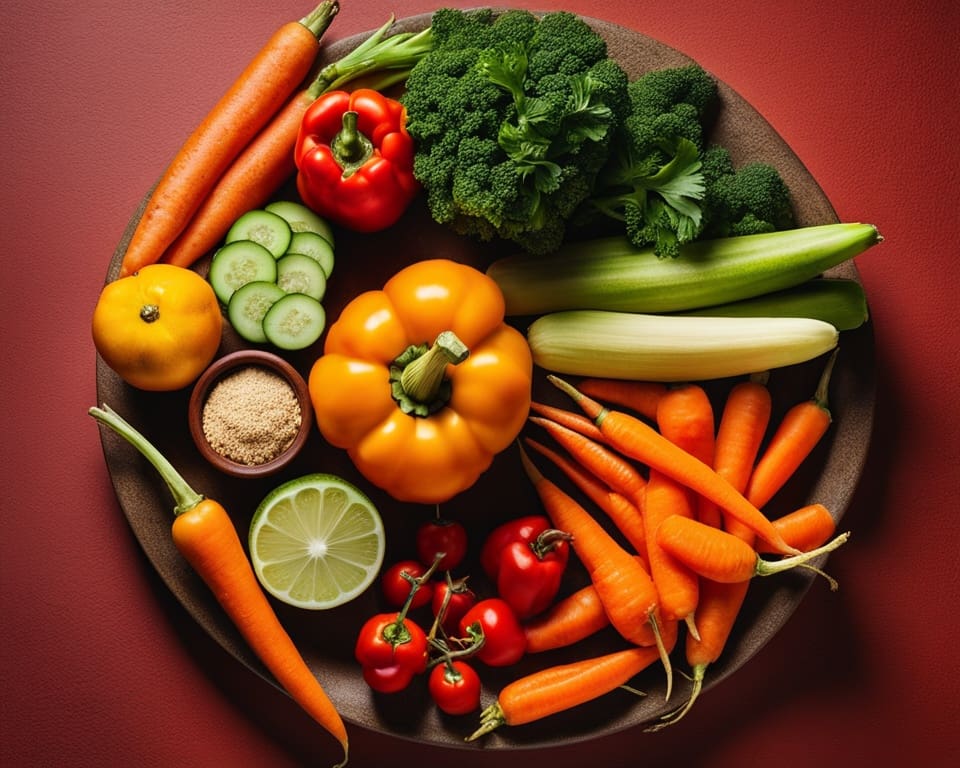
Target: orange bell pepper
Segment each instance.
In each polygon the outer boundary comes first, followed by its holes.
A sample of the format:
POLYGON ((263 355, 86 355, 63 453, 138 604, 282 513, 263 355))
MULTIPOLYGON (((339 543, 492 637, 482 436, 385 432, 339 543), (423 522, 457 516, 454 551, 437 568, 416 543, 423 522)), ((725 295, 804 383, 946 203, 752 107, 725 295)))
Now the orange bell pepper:
POLYGON ((523 334, 504 323, 504 298, 493 280, 474 268, 448 260, 424 260, 398 271, 381 290, 365 291, 350 302, 328 332, 323 355, 314 363, 309 376, 309 387, 319 430, 328 442, 347 451, 357 468, 369 481, 403 502, 440 503, 471 486, 518 434, 527 417, 531 398, 532 356, 523 334))

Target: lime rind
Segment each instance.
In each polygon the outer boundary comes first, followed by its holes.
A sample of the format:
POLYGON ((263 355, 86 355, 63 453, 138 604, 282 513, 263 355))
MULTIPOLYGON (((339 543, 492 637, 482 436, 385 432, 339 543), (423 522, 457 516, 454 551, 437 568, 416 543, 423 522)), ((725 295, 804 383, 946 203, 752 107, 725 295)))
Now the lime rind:
POLYGON ((298 607, 317 610, 335 607, 351 600, 367 589, 376 577, 384 557, 385 539, 382 521, 372 502, 357 488, 341 478, 326 474, 314 474, 288 481, 270 493, 260 504, 251 523, 249 543, 252 563, 258 578, 265 589, 279 600, 298 607))

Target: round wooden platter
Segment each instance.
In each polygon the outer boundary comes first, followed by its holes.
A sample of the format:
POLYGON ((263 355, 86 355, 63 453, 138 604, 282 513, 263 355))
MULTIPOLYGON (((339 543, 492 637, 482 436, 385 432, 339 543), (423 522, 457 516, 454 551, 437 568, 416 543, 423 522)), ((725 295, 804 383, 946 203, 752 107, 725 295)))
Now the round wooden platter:
MULTIPOLYGON (((141 430, 182 472, 195 489, 224 503, 244 540, 254 509, 267 492, 284 480, 314 471, 335 472, 365 489, 381 511, 388 534, 386 563, 412 555, 415 527, 436 513, 435 508, 398 503, 359 476, 344 452, 329 447, 316 430, 295 463, 280 475, 264 479, 238 479, 219 473, 203 460, 191 440, 187 420, 189 389, 172 393, 148 393, 128 387, 98 358, 96 374, 99 397, 141 430)), ((347 722, 402 738, 467 749, 463 738, 477 727, 478 717, 447 718, 431 704, 424 683, 392 696, 373 695, 362 679, 352 653, 356 632, 367 616, 385 609, 376 587, 357 599, 329 612, 306 612, 276 603, 276 611, 347 722)), ((801 471, 767 508, 773 516, 813 501, 824 503, 839 520, 850 501, 863 467, 871 435, 875 390, 873 334, 869 324, 843 335, 830 393, 834 424, 801 471)), ((206 588, 178 554, 171 540, 172 507, 167 489, 155 471, 125 442, 104 430, 102 447, 119 503, 147 558, 189 614, 235 659, 274 684, 206 588)), ((513 249, 502 244, 481 244, 464 239, 435 224, 419 200, 396 226, 374 235, 337 231, 336 264, 324 302, 331 323, 357 292, 379 287, 401 267, 424 258, 449 258, 482 268, 513 249)), ((648 696, 613 695, 531 725, 500 729, 482 739, 484 749, 513 749, 569 743, 648 723, 678 705, 689 693, 688 681, 677 674, 671 703, 663 703, 663 670, 655 665, 634 681, 648 696)), ((724 83, 720 83, 722 106, 710 138, 730 149, 736 163, 760 159, 776 166, 793 192, 798 225, 832 223, 838 219, 828 199, 801 161, 759 113, 724 83)), ((475 557, 485 532, 503 520, 542 509, 521 469, 515 448, 502 453, 476 485, 441 507, 443 516, 461 520, 471 533, 474 555, 456 573, 471 576, 471 585, 482 595, 491 595, 475 557)), ((706 689, 728 678, 781 629, 816 577, 805 571, 756 580, 722 658, 708 670, 706 689)), ((652 69, 691 63, 684 54, 638 33, 598 19, 587 20, 608 42, 610 52, 633 77, 652 69)), ((528 657, 512 668, 482 668, 484 707, 512 679, 541 667, 618 649, 624 643, 609 629, 571 649, 528 657)), ((812 396, 824 359, 773 372, 771 379, 775 420, 792 404, 812 396)), ((535 371, 534 399, 561 405, 568 404, 539 370, 535 371)), ((336 60, 368 36, 363 34, 335 42, 324 49, 323 62, 336 60)), ((322 339, 311 349, 285 356, 305 376, 322 348, 322 339)), ((136 212, 110 263, 105 279, 116 278, 120 261, 141 211, 136 212)), ((424 29, 430 22, 429 14, 398 20, 395 31, 424 29)), ((733 381, 721 380, 706 384, 718 410, 733 381)), ((568 592, 585 583, 583 569, 573 561, 563 588, 568 592)), ((245 346, 227 326, 219 355, 245 346)), ((855 265, 846 262, 829 274, 857 279, 855 265)), ((292 185, 277 197, 295 198, 292 185)), ((684 669, 682 653, 676 651, 675 665, 684 669)))

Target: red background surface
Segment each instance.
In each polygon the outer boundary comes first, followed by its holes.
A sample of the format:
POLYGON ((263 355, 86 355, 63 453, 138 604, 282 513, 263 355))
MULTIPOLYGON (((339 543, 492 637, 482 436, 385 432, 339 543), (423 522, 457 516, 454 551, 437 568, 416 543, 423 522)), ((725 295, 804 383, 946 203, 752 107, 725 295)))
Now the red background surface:
MULTIPOLYGON (((184 138, 274 27, 307 11, 309 2, 63 2, 26 2, 0 28, 2 152, 4 393, 0 582, 3 651, 0 655, 0 762, 18 766, 285 766, 329 763, 330 739, 281 695, 239 666, 198 628, 153 573, 120 513, 104 465, 97 430, 85 410, 95 402, 94 357, 88 322, 111 254, 136 206, 184 138)), ((950 0, 727 2, 517 2, 516 7, 567 8, 633 28, 684 51, 742 94, 772 123, 817 178, 842 219, 873 222, 887 241, 857 261, 873 309, 879 382, 876 428, 863 480, 845 520, 856 536, 830 566, 842 590, 813 589, 784 629, 752 662, 701 700, 681 726, 653 735, 635 731, 538 754, 437 750, 353 730, 352 766, 435 763, 508 768, 534 759, 550 766, 701 765, 885 765, 901 752, 930 767, 957 764, 960 678, 956 650, 958 569, 958 352, 955 298, 958 282, 958 45, 960 10, 950 0)), ((434 9, 430 2, 345 0, 330 39, 378 27, 391 11, 403 17, 434 9)))

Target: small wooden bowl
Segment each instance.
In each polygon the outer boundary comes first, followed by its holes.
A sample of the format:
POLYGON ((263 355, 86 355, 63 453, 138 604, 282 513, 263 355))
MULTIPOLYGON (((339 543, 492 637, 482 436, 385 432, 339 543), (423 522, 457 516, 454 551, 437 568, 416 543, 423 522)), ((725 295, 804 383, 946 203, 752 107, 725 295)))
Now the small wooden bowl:
POLYGON ((189 403, 189 427, 193 440, 204 459, 217 469, 229 475, 242 478, 256 478, 269 476, 281 470, 293 460, 304 446, 311 432, 313 417, 312 405, 306 382, 290 363, 275 354, 261 350, 240 350, 228 354, 217 360, 208 367, 194 385, 189 403), (203 429, 203 411, 208 395, 222 377, 246 367, 261 367, 279 375, 290 385, 299 404, 300 412, 300 427, 292 443, 279 455, 265 463, 250 465, 235 461, 214 450, 209 443, 203 429))

